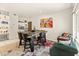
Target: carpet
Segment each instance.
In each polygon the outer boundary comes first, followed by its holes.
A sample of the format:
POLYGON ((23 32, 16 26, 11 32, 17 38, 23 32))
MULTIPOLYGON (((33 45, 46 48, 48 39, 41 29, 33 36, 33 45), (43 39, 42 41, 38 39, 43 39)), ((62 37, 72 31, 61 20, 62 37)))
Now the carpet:
POLYGON ((20 46, 20 47, 13 50, 7 51, 9 52, 4 52, 4 53, 0 55, 2 56, 50 56, 49 51, 49 50, 51 47, 52 45, 53 47, 54 42, 48 41, 45 43, 45 46, 41 46, 37 45, 34 46, 34 52, 31 52, 30 49, 25 49, 27 50, 23 51, 23 46, 20 46))

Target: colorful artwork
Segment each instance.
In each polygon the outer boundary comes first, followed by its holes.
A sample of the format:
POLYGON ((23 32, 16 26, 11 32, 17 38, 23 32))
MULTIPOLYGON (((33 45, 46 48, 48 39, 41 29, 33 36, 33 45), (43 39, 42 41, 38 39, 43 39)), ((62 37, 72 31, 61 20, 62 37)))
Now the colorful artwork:
POLYGON ((53 18, 49 17, 51 18, 44 18, 40 19, 40 27, 43 28, 52 28, 53 26, 53 18))

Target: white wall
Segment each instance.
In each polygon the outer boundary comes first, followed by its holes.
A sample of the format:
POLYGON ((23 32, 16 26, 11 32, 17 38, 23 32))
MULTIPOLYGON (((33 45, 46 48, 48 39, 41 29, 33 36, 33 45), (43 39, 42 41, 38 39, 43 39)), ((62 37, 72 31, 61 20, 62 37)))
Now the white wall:
POLYGON ((47 31, 47 39, 55 41, 57 41, 57 37, 63 33, 63 32, 67 32, 72 33, 72 9, 67 9, 56 13, 46 14, 48 15, 44 14, 43 14, 33 17, 30 18, 30 19, 33 23, 32 22, 34 28, 34 26, 38 29, 43 29, 47 31), (51 28, 40 28, 40 19, 44 17, 52 17, 53 19, 54 24, 53 25, 54 27, 50 29, 51 28))

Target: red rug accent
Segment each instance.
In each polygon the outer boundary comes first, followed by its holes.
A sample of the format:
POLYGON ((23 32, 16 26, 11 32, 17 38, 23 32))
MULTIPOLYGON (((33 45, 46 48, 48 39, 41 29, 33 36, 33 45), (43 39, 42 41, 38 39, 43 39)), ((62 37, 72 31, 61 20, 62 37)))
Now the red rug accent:
POLYGON ((53 41, 47 40, 46 39, 45 47, 50 47, 55 43, 53 41))

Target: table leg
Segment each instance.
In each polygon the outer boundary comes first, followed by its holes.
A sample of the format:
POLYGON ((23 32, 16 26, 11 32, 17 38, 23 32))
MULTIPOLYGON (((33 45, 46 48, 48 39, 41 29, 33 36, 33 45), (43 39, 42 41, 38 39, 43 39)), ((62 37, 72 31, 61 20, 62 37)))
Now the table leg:
POLYGON ((58 41, 59 43, 59 40, 58 41))
POLYGON ((34 42, 32 38, 30 41, 30 46, 31 52, 34 52, 34 42))
POLYGON ((26 48, 26 39, 24 39, 24 52, 26 48))
POLYGON ((22 45, 22 40, 20 38, 19 46, 22 45))

